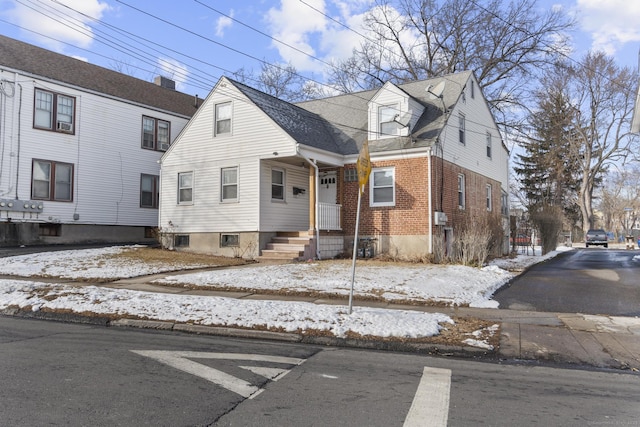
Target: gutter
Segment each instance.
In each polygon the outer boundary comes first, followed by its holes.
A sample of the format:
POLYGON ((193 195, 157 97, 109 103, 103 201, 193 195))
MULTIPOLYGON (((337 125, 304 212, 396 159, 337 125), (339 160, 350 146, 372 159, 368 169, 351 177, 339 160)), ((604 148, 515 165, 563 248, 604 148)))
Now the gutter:
POLYGON ((314 209, 315 213, 314 218, 314 225, 316 236, 316 255, 319 260, 321 259, 320 252, 319 226, 318 219, 318 204, 319 182, 319 169, 315 161, 310 159, 304 155, 300 151, 300 146, 299 142, 296 146, 296 153, 306 161, 314 168, 315 172, 315 186, 314 209))

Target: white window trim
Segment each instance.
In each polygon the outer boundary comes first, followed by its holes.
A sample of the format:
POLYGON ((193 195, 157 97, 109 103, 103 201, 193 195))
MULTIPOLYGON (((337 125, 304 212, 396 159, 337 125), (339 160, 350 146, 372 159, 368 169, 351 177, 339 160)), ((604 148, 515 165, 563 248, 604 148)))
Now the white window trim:
MULTIPOLYGON (((278 168, 272 168, 270 172, 271 172, 271 201, 273 202, 277 202, 281 203, 286 201, 286 173, 284 169, 278 168), (273 177, 273 173, 274 171, 279 172, 282 174, 282 199, 276 198, 273 197, 273 185, 274 187, 273 177)), ((281 185, 279 184, 275 184, 276 185, 281 185)))
POLYGON ((466 146, 466 118, 464 114, 463 113, 459 113, 459 128, 458 139, 459 143, 466 146))
POLYGON ((466 206, 466 182, 465 175, 463 174, 459 174, 458 177, 458 190, 457 188, 458 201, 457 199, 459 209, 464 210, 466 206))
POLYGON ((377 113, 377 131, 378 139, 389 138, 395 137, 400 135, 400 128, 393 118, 389 121, 382 122, 381 118, 383 117, 381 113, 383 109, 393 109, 397 115, 400 111, 399 104, 387 104, 378 106, 377 113), (382 123, 395 123, 396 127, 394 133, 384 133, 382 130, 382 123))
POLYGON ((395 167, 385 167, 381 168, 376 168, 372 169, 370 176, 369 183, 370 207, 376 207, 395 206, 395 190, 396 186, 395 171, 395 167), (381 186, 376 186, 375 181, 375 172, 383 172, 387 171, 391 171, 392 175, 392 182, 391 186, 392 190, 392 200, 389 202, 375 202, 374 195, 374 190, 377 188, 385 188, 381 186))
POLYGON ((193 171, 188 171, 186 172, 182 172, 178 173, 177 192, 177 205, 193 205, 194 201, 195 191, 195 175, 193 171), (180 187, 180 176, 190 174, 191 174, 191 187, 183 187, 185 188, 191 188, 191 201, 180 201, 180 191, 182 187, 180 187))
POLYGON ((486 197, 487 211, 492 211, 492 186, 491 184, 487 184, 486 187, 486 197))
POLYGON ((220 201, 223 203, 233 203, 238 202, 239 198, 239 166, 231 166, 229 167, 224 167, 220 169, 220 201), (223 190, 225 186, 223 177, 226 170, 236 170, 236 180, 235 184, 225 184, 228 185, 235 185, 236 189, 236 198, 224 198, 224 192, 223 190))
POLYGON ((492 146, 492 134, 489 132, 487 132, 486 143, 486 150, 487 158, 492 159, 492 153, 493 155, 492 146))
POLYGON ((232 135, 233 125, 233 105, 231 101, 227 101, 225 102, 221 102, 214 105, 214 114, 213 133, 215 137, 221 137, 228 136, 232 135), (218 132, 218 111, 219 107, 225 106, 228 105, 230 109, 229 126, 229 132, 218 132))

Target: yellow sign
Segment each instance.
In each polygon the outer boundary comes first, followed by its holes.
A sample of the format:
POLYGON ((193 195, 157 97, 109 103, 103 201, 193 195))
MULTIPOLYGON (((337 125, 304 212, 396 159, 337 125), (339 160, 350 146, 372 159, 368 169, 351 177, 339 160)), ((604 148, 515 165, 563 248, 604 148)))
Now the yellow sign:
POLYGON ((357 165, 358 179, 360 187, 360 192, 362 192, 368 180, 371 170, 370 155, 369 157, 368 143, 369 142, 365 141, 360 151, 357 161, 357 165))

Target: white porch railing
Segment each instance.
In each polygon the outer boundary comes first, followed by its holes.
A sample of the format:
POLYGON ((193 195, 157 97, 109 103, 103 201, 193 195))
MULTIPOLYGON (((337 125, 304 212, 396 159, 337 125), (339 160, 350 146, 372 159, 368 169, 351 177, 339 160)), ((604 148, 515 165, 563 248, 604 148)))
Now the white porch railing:
POLYGON ((318 224, 319 230, 325 230, 323 231, 334 230, 341 230, 340 222, 341 212, 341 205, 336 204, 324 203, 319 203, 318 210, 318 224))

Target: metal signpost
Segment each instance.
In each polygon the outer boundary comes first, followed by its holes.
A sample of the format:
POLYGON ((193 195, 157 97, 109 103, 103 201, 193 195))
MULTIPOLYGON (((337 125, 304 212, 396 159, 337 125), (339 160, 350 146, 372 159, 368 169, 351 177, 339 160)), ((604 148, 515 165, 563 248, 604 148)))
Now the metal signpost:
POLYGON ((351 285, 349 299, 349 306, 348 313, 352 314, 352 307, 354 288, 355 274, 356 260, 358 245, 358 240, 359 224, 361 197, 363 192, 371 171, 371 166, 367 140, 365 141, 360 151, 357 161, 357 167, 359 187, 357 206, 357 213, 353 249, 352 270, 351 285))

